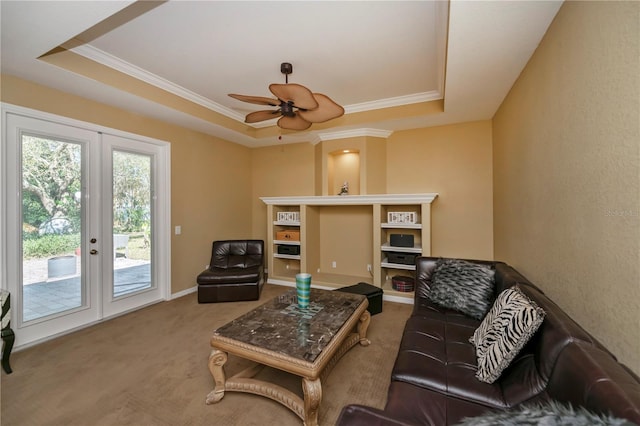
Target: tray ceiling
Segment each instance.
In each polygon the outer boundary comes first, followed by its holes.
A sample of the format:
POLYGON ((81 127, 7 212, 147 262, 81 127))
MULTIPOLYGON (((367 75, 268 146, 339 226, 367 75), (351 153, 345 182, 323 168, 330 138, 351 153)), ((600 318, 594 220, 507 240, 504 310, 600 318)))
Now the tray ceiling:
POLYGON ((561 1, 306 1, 164 1, 2 2, 1 9, 2 74, 9 74, 87 98, 211 134, 247 146, 322 140, 340 134, 367 134, 491 118, 534 51, 560 6, 561 1), (270 97, 269 83, 284 83, 280 62, 292 62, 294 69, 288 80, 329 96, 345 108, 346 115, 303 132, 285 132, 275 126, 275 120, 249 125, 243 122, 246 113, 263 108, 228 98, 228 92, 270 97))

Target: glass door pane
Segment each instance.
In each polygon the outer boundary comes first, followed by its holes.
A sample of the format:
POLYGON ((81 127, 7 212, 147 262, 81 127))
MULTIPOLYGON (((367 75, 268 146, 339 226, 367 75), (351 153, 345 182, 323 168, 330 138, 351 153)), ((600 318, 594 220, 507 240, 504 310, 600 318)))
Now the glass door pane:
POLYGON ((21 142, 22 220, 22 323, 59 314, 82 307, 86 304, 85 297, 81 246, 83 225, 82 220, 82 170, 83 144, 22 133, 21 142))
POLYGON ((114 150, 112 155, 113 185, 112 189, 113 199, 113 277, 112 296, 115 299, 152 288, 152 234, 152 201, 151 197, 152 167, 152 159, 151 155, 114 150))

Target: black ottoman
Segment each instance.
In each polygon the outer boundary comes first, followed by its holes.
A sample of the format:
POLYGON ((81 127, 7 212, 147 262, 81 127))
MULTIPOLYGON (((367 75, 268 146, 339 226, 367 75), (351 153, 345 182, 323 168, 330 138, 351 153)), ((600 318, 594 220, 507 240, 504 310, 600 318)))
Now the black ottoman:
POLYGON ((382 312, 383 290, 380 288, 364 282, 354 285, 337 289, 339 291, 355 294, 359 294, 367 296, 369 304, 367 309, 372 316, 381 312, 382 312))

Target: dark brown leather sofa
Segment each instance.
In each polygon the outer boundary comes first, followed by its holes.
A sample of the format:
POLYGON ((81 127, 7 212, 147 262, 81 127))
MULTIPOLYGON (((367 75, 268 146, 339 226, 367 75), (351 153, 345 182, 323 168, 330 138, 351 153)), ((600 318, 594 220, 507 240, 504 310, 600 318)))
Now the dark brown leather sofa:
POLYGON ((468 339, 481 322, 455 311, 439 307, 428 299, 432 273, 436 265, 437 258, 420 257, 416 261, 416 285, 414 309, 406 324, 391 378, 385 410, 357 405, 344 406, 337 423, 344 426, 365 425, 453 425, 467 417, 474 417, 491 410, 508 410, 526 403, 542 403, 553 400, 584 407, 590 411, 622 418, 640 425, 640 379, 562 310, 539 289, 509 265, 501 262, 471 261, 488 265, 495 270, 495 293, 517 284, 527 296, 546 311, 545 319, 538 330, 496 382, 489 384, 480 381, 475 377, 476 367, 475 349, 468 339))
POLYGON ((208 268, 198 275, 197 279, 198 289, 198 303, 204 303, 259 300, 264 283, 264 240, 224 240, 213 242, 211 260, 208 268))

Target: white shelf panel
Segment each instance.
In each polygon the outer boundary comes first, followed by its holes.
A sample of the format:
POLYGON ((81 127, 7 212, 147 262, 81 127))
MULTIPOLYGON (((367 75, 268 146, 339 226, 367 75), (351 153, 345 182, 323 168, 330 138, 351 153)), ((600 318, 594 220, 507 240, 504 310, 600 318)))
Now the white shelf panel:
POLYGON ((381 266, 385 268, 404 270, 408 270, 415 271, 416 267, 415 265, 398 264, 394 263, 389 263, 387 259, 386 258, 382 261, 381 266))
POLYGON ((422 229, 422 223, 408 224, 386 223, 381 223, 381 228, 394 229, 422 229))
POLYGON ((384 243, 381 248, 382 251, 400 252, 407 253, 416 253, 421 254, 422 250, 421 246, 417 245, 413 247, 402 247, 392 246, 388 243, 384 243))
POLYGON ((300 222, 296 222, 278 221, 274 221, 273 223, 274 225, 285 226, 295 226, 299 227, 300 226, 300 222))
POLYGON ((395 205, 399 204, 403 205, 408 204, 430 204, 439 195, 436 193, 426 193, 422 194, 388 194, 366 195, 330 196, 311 196, 277 197, 259 197, 267 205, 357 205, 382 204, 395 205))
POLYGON ((291 255, 274 253, 274 258, 288 259, 293 260, 300 260, 301 256, 299 255, 291 255))
POLYGON ((300 241, 288 240, 273 240, 273 244, 284 245, 300 245, 300 241))

